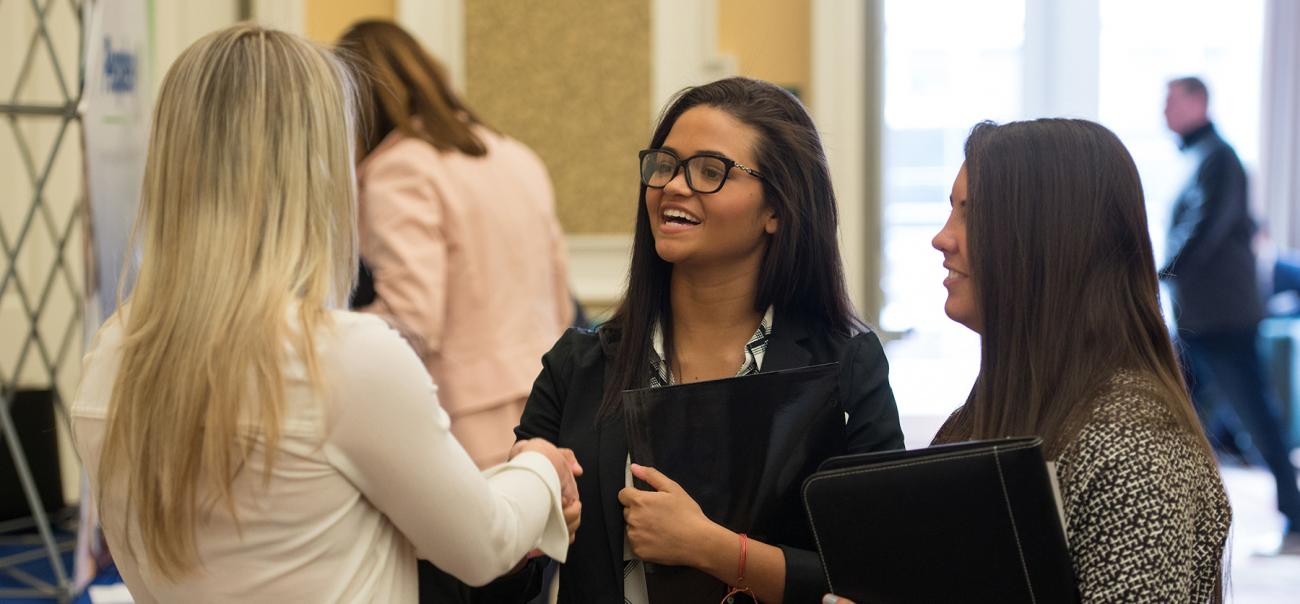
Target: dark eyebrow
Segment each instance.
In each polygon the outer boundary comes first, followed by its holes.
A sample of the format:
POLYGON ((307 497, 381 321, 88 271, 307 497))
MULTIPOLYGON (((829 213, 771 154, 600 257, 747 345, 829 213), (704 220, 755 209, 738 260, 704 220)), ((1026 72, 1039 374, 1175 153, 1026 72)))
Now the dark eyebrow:
MULTIPOLYGON (((735 161, 730 156, 722 152, 714 150, 705 149, 697 152, 692 156, 712 156, 735 161)), ((675 155, 682 157, 683 154, 671 146, 663 145, 659 149, 671 152, 675 155)))
POLYGON ((696 155, 708 155, 715 156, 727 159, 731 159, 731 157, 723 152, 712 150, 706 150, 708 149, 699 151, 696 155))

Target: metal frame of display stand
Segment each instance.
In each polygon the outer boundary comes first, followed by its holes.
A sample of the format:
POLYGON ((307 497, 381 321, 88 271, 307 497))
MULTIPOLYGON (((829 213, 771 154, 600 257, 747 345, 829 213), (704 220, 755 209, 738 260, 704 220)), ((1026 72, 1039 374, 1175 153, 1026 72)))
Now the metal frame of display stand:
POLYGON ((85 74, 84 24, 81 0, 67 0, 76 18, 78 70, 71 85, 64 77, 46 19, 55 0, 28 0, 36 18, 12 93, 6 103, 0 103, 0 118, 7 122, 33 190, 30 200, 2 199, 0 203, 28 203, 15 238, 10 240, 0 216, 0 250, 9 264, 0 277, 0 300, 12 287, 28 322, 14 367, 0 367, 0 428, 12 458, 25 497, 32 513, 31 517, 0 523, 0 545, 38 545, 42 547, 0 558, 0 572, 30 587, 0 590, 0 599, 26 597, 71 602, 75 587, 61 556, 75 547, 75 537, 56 539, 50 521, 66 522, 75 517, 75 509, 52 514, 46 512, 12 418, 11 409, 18 391, 20 378, 30 359, 41 364, 54 391, 53 404, 64 404, 56 383, 59 370, 83 335, 82 304, 85 289, 72 274, 65 259, 68 248, 83 220, 84 199, 78 199, 68 218, 59 224, 44 195, 58 152, 69 136, 71 124, 81 121, 78 110, 85 74), (54 246, 54 257, 41 283, 25 283, 17 271, 18 256, 36 228, 45 228, 54 246), (61 278, 76 302, 56 348, 49 346, 41 334, 39 323, 61 278), (62 103, 22 104, 19 99, 40 54, 45 54, 62 98, 62 103), (47 157, 37 158, 19 126, 21 119, 58 120, 58 127, 47 157), (47 558, 55 578, 53 584, 23 571, 19 566, 43 558, 47 558), (38 536, 11 536, 7 533, 35 527, 38 536))

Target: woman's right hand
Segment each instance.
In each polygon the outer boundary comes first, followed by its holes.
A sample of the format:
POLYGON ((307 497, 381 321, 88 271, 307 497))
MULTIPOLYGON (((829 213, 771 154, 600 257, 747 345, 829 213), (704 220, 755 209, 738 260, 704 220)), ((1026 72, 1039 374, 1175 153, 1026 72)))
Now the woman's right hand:
POLYGON ((831 594, 827 594, 823 597, 822 604, 854 604, 854 602, 844 598, 831 594))

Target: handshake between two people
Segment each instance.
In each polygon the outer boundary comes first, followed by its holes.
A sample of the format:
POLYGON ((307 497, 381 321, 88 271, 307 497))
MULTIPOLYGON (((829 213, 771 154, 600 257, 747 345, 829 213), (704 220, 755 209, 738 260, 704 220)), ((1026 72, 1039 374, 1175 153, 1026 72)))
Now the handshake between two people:
MULTIPOLYGON (((572 450, 567 448, 559 448, 545 439, 534 438, 516 442, 510 450, 509 457, 511 459, 524 452, 537 452, 546 457, 553 465, 560 480, 562 509, 568 532, 570 545, 574 541, 581 517, 581 504, 576 479, 584 473, 572 450)), ((528 558, 539 556, 540 552, 535 551, 529 553, 528 558)))

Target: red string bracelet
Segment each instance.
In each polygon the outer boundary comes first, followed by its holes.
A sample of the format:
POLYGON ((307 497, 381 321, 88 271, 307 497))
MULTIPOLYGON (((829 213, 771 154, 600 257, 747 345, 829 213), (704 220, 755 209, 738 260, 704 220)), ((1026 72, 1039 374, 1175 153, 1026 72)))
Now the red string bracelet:
POLYGON ((747 535, 744 533, 739 533, 739 539, 740 549, 738 567, 738 575, 735 583, 721 601, 720 604, 728 604, 736 594, 745 593, 756 603, 759 601, 750 588, 741 586, 744 582, 747 557, 747 535))

